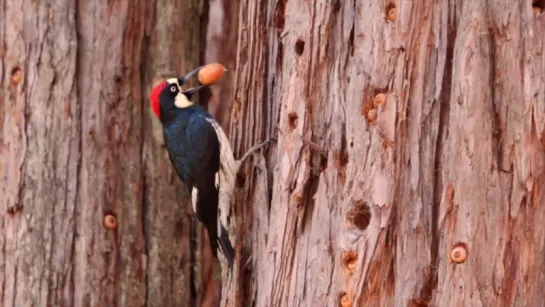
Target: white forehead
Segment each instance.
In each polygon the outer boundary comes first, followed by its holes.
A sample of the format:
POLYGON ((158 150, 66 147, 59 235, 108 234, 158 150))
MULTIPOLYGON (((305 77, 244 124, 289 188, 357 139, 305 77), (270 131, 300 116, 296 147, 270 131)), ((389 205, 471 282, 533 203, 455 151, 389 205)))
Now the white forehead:
POLYGON ((180 86, 178 82, 178 79, 176 78, 169 78, 171 79, 167 79, 167 82, 170 84, 176 84, 179 88, 180 86))

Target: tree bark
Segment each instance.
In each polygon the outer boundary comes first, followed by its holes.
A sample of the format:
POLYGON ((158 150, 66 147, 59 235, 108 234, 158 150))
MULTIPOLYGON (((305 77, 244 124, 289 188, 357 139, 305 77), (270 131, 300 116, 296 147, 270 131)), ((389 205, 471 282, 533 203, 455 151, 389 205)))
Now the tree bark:
POLYGON ((239 157, 251 146, 278 133, 278 143, 256 157, 240 173, 234 211, 239 249, 237 295, 223 298, 223 306, 539 306, 545 298, 541 288, 545 274, 545 263, 539 259, 545 247, 545 174, 545 67, 544 46, 545 16, 528 1, 489 0, 459 1, 371 1, 241 0, 239 15, 239 42, 234 99, 231 109, 230 128, 233 147, 239 157))
POLYGON ((22 1, 0 0, 0 74, 1 78, 0 109, 0 171, 1 176, 0 227, 0 299, 3 306, 197 306, 203 298, 203 285, 210 276, 210 252, 204 246, 203 226, 190 222, 190 207, 180 192, 180 184, 161 145, 160 127, 150 111, 147 97, 154 80, 163 75, 178 75, 203 63, 208 9, 206 0, 148 1, 22 1), (116 228, 105 228, 103 221, 108 214, 115 218, 116 228))

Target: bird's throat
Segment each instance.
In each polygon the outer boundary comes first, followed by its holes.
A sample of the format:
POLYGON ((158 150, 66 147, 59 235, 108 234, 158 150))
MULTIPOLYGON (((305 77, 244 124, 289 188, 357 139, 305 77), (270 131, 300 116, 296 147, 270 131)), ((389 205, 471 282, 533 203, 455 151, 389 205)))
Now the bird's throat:
POLYGON ((187 108, 194 104, 190 101, 186 96, 182 94, 178 94, 175 98, 175 99, 174 103, 176 107, 181 108, 187 108))

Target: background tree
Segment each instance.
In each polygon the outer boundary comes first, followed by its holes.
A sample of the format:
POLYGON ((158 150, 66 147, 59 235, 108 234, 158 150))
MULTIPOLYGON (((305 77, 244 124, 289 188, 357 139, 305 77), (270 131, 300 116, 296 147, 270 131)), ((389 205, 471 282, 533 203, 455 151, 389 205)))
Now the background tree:
POLYGON ((0 306, 200 306, 206 291, 205 283, 211 276, 209 250, 201 248, 206 239, 202 234, 202 226, 190 223, 187 204, 183 204, 180 184, 161 145, 162 139, 157 121, 149 110, 148 93, 155 78, 192 69, 204 61, 204 55, 208 10, 206 0, 146 1, 22 1, 0 0, 0 74, 2 82, 0 96, 0 175, 0 247, 0 306), (102 221, 106 215, 113 216, 117 227, 106 229, 102 221))
POLYGON ((236 295, 222 298, 224 305, 251 306, 487 306, 539 306, 543 301, 545 224, 541 222, 545 216, 545 86, 543 1, 478 0, 470 1, 317 1, 295 0, 263 1, 241 0, 240 5, 236 81, 230 121, 232 143, 239 156, 255 143, 279 133, 278 144, 246 166, 240 177, 235 217, 241 255, 236 295))

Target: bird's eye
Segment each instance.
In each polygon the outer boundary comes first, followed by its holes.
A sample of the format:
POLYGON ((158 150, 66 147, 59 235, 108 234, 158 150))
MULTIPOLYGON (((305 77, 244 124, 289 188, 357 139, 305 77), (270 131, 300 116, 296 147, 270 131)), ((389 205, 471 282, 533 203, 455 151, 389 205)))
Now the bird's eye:
POLYGON ((177 87, 174 85, 173 84, 170 88, 171 92, 175 93, 177 91, 177 87))

